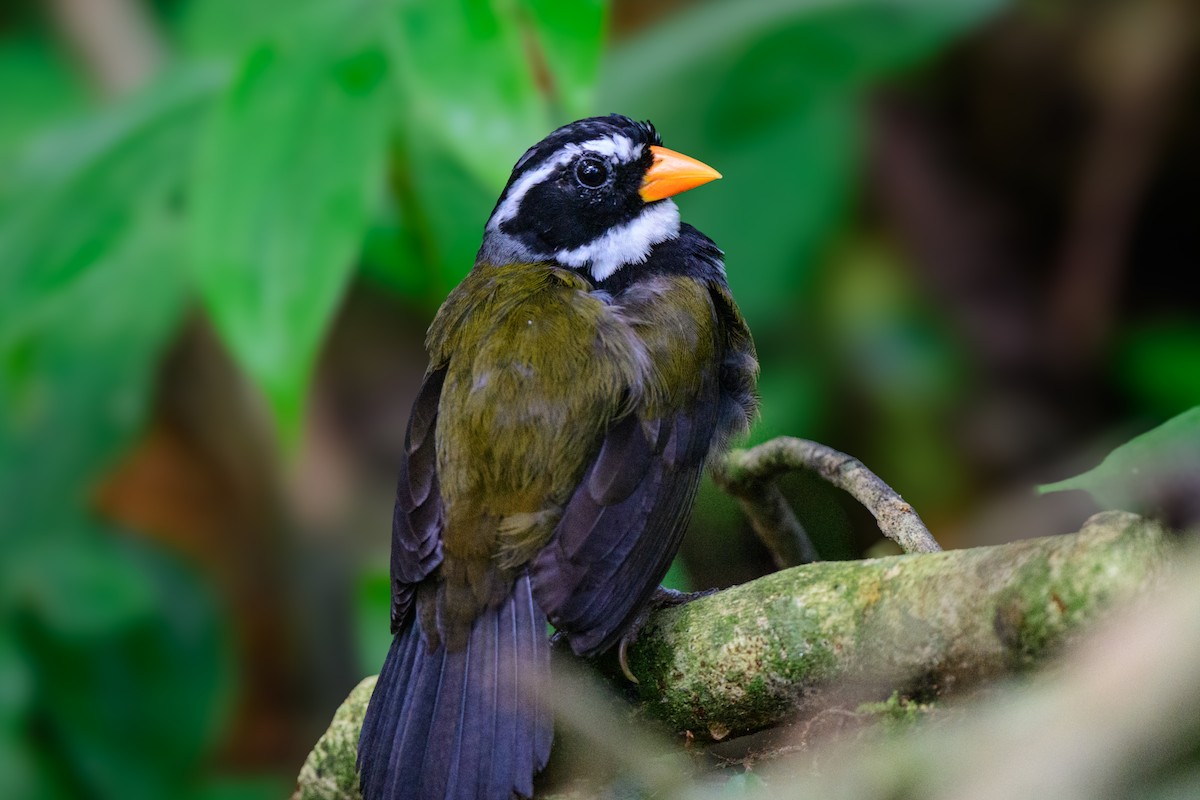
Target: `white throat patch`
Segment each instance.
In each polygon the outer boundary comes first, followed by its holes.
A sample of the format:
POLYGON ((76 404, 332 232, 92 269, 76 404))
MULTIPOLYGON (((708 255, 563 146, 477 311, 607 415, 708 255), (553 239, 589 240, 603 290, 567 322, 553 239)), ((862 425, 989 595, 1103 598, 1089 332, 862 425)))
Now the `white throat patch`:
POLYGON ((553 257, 562 264, 577 268, 588 267, 593 279, 598 282, 607 278, 626 265, 644 263, 654 245, 678 237, 680 228, 680 215, 675 203, 668 199, 647 206, 640 215, 625 223, 611 228, 595 240, 576 248, 560 250, 553 257))

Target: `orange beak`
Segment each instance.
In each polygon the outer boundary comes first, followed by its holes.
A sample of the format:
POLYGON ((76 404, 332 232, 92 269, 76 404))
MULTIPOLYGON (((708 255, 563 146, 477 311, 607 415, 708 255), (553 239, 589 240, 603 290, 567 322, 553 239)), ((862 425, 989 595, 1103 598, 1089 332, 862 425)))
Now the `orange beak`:
POLYGON ((655 160, 645 175, 639 191, 640 195, 644 201, 649 202, 667 198, 704 184, 721 177, 720 173, 703 163, 682 154, 660 146, 649 146, 655 160))

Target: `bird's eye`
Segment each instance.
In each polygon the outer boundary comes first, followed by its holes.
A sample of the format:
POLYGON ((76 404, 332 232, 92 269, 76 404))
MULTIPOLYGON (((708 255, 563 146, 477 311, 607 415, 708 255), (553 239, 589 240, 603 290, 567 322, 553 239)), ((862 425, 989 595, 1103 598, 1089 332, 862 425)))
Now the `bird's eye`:
POLYGON ((590 188, 597 188, 605 184, 608 179, 609 171, 607 163, 602 160, 594 158, 583 158, 576 163, 575 174, 577 180, 582 186, 590 188))

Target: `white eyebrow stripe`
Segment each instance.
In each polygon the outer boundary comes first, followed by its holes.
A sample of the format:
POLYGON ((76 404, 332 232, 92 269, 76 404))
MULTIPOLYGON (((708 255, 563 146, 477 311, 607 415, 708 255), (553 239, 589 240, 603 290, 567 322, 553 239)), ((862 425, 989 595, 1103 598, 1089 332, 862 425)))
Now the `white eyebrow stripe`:
POLYGON ((642 150, 642 144, 636 144, 626 136, 619 134, 588 141, 578 146, 580 149, 615 158, 622 163, 628 163, 641 156, 642 150))
POLYGON ((547 161, 536 169, 517 180, 509 189, 504 200, 493 215, 487 226, 487 231, 497 230, 501 224, 515 216, 524 197, 533 186, 543 181, 564 164, 572 160, 582 153, 592 153, 614 159, 621 163, 629 163, 641 157, 644 146, 635 143, 625 135, 616 134, 587 141, 580 144, 566 144, 556 157, 547 161))

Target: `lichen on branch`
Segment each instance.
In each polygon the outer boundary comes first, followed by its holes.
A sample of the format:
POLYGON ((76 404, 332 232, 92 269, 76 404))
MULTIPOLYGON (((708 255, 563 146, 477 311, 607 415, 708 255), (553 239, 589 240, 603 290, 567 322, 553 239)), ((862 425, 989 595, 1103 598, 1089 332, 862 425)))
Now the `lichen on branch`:
POLYGON ((836 686, 839 702, 885 699, 894 690, 941 694, 1038 663, 1122 596, 1138 591, 1153 581, 1165 562, 1165 534, 1160 525, 1128 513, 1111 512, 1094 516, 1079 533, 980 548, 848 562, 822 562, 789 569, 655 615, 628 654, 647 711, 679 730, 718 739, 771 726, 797 716, 808 706, 827 705, 826 691, 836 686))

